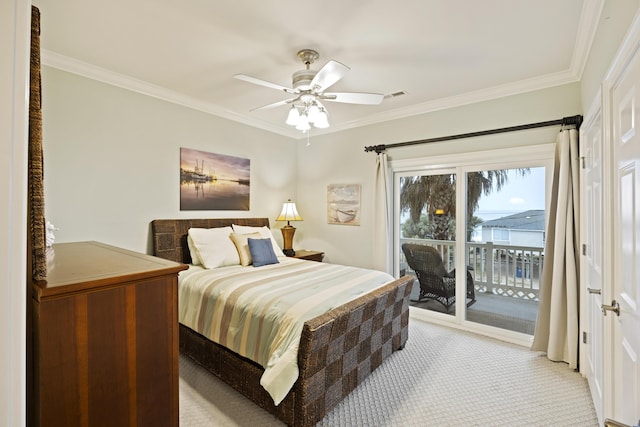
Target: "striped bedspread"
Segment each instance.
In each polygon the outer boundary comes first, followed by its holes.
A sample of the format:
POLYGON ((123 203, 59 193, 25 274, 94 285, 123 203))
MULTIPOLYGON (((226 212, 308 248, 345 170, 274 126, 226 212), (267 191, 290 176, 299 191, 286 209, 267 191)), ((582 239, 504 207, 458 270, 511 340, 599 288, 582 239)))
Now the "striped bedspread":
POLYGON ((179 274, 179 321, 184 325, 243 356, 255 361, 265 369, 260 382, 278 406, 298 378, 297 355, 299 342, 304 322, 360 296, 393 280, 392 276, 379 271, 287 258, 279 258, 280 263, 256 268, 252 267, 233 266, 207 270, 194 265, 179 274))

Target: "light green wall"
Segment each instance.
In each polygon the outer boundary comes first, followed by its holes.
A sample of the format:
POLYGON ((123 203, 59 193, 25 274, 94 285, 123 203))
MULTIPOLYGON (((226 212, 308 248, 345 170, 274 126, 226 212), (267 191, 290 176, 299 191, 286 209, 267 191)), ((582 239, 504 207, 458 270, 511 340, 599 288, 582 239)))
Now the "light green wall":
MULTIPOLYGON (((567 116, 581 114, 580 85, 576 83, 528 93, 392 121, 312 138, 309 148, 303 140, 298 143, 298 210, 306 220, 298 226, 294 247, 325 250, 327 261, 366 267, 384 268, 373 264, 373 232, 372 223, 375 153, 363 151, 365 146, 417 140, 558 119, 567 116), (341 184, 357 183, 362 185, 361 204, 361 226, 328 225, 326 215, 326 188, 328 184, 341 184)), ((387 150, 390 160, 458 153, 553 142, 559 128, 558 127, 414 146, 387 150)))
POLYGON ((141 252, 150 251, 149 222, 157 218, 267 216, 273 222, 285 200, 296 196, 296 153, 291 139, 160 100, 55 69, 43 67, 44 169, 46 218, 60 229, 55 232, 56 242, 95 240, 141 252), (250 211, 179 211, 179 151, 182 147, 251 159, 251 186, 250 211))

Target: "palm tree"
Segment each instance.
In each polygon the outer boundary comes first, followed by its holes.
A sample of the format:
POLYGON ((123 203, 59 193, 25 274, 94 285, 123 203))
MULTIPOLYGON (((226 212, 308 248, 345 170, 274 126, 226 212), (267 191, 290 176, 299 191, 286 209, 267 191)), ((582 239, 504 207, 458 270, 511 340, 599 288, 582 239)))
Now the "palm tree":
MULTIPOLYGON (((414 224, 418 224, 423 213, 427 216, 431 238, 437 240, 455 240, 455 228, 456 174, 447 175, 433 175, 406 177, 401 180, 400 205, 401 212, 408 212, 410 221, 414 224)), ((501 170, 487 170, 467 173, 467 218, 474 218, 473 214, 477 208, 482 195, 488 195, 494 190, 499 191, 508 180, 509 169, 501 170)), ((523 176, 530 172, 529 168, 515 169, 523 176)), ((471 237, 472 228, 467 227, 467 242, 471 237)))

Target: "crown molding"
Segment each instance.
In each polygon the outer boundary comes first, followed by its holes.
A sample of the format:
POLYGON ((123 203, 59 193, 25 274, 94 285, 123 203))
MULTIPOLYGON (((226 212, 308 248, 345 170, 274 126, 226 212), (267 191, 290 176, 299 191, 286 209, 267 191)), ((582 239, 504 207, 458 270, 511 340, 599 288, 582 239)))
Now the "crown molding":
POLYGON ((604 7, 605 0, 586 0, 582 9, 574 47, 572 60, 570 70, 581 80, 593 43, 604 7))
MULTIPOLYGON (((220 107, 138 79, 118 73, 44 49, 41 52, 42 64, 54 68, 159 99, 267 131, 294 139, 307 139, 307 134, 303 133, 239 114, 220 107)), ((317 136, 409 117, 432 112, 491 100, 575 82, 580 79, 575 69, 497 86, 431 101, 367 116, 366 118, 355 120, 338 125, 333 125, 329 128, 314 131, 317 136)))
POLYGON ((431 101, 367 116, 366 118, 343 123, 323 130, 322 134, 326 134, 418 115, 492 100, 505 97, 577 82, 581 80, 589 55, 604 6, 606 0, 585 0, 581 13, 572 57, 568 70, 475 91, 431 101))
POLYGON ((604 80, 608 86, 614 84, 620 77, 623 71, 632 57, 640 48, 640 9, 638 9, 618 49, 615 54, 611 63, 604 77, 604 80))
MULTIPOLYGON (((496 99, 576 82, 580 80, 585 66, 604 4, 604 0, 587 0, 582 10, 574 50, 569 69, 564 71, 448 97, 367 116, 366 118, 354 120, 322 130, 314 130, 314 135, 323 135, 437 111, 496 99)), ((205 102, 156 85, 121 74, 44 49, 41 51, 43 65, 55 68, 163 100, 294 139, 306 139, 308 135, 291 128, 272 124, 268 122, 236 113, 214 104, 205 102)))
POLYGON ((329 132, 335 132, 357 127, 376 124, 381 122, 399 119, 451 108, 488 101, 505 97, 572 83, 579 81, 579 76, 571 70, 555 73, 539 77, 523 80, 517 82, 501 85, 427 102, 368 116, 366 119, 349 122, 330 128, 329 132))
POLYGON ((117 73, 49 50, 41 49, 41 61, 43 65, 78 75, 145 95, 227 119, 267 131, 289 137, 295 138, 297 135, 283 128, 261 120, 252 119, 221 107, 215 104, 205 102, 159 86, 123 74, 117 73))

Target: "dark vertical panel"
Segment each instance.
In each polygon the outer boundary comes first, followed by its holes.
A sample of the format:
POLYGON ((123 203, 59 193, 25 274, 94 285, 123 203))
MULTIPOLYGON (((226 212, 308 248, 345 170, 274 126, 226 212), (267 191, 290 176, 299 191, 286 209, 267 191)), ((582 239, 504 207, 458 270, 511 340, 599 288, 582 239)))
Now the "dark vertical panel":
POLYGON ((79 363, 79 351, 77 339, 77 328, 81 328, 82 319, 77 318, 76 298, 63 298, 49 301, 34 306, 34 313, 38 317, 33 323, 37 325, 46 325, 46 328, 39 328, 35 331, 37 342, 37 373, 41 379, 35 389, 40 410, 36 415, 36 421, 46 421, 42 425, 66 427, 80 425, 80 401, 79 379, 77 367, 79 363))
POLYGON ((87 313, 89 334, 88 339, 88 372, 90 379, 90 384, 88 392, 89 402, 89 426, 123 426, 128 425, 128 416, 129 408, 128 397, 127 358, 126 309, 126 290, 123 286, 88 294, 88 308, 87 313))
POLYGON ((177 412, 172 411, 177 403, 176 391, 173 386, 177 378, 177 359, 174 355, 174 336, 177 326, 174 322, 173 314, 176 288, 174 287, 175 277, 165 277, 149 280, 136 286, 136 332, 138 425, 168 426, 173 425, 177 426, 177 412))

